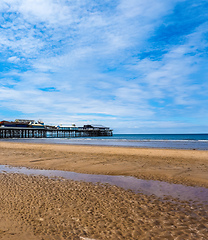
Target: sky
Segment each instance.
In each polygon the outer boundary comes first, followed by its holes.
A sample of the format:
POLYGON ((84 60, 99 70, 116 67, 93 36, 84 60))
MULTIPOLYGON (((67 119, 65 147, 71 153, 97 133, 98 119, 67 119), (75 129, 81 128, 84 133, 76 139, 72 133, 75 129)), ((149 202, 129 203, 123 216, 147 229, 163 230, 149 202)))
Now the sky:
POLYGON ((0 120, 13 120, 17 118, 42 120, 47 124, 69 124, 74 123, 79 126, 86 124, 97 124, 111 127, 115 133, 208 133, 208 0, 200 0, 101 0, 0 0, 0 120))

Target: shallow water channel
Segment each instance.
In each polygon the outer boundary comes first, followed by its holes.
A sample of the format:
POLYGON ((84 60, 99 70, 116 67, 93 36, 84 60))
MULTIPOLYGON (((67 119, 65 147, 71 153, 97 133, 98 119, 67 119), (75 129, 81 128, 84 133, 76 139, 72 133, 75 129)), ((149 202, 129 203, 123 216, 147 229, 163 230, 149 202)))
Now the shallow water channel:
POLYGON ((154 195, 158 197, 170 196, 173 198, 177 198, 181 200, 190 201, 196 201, 199 203, 208 204, 208 188, 198 187, 194 187, 186 186, 179 184, 172 184, 165 182, 150 180, 146 180, 138 179, 134 177, 124 176, 98 175, 92 174, 84 174, 66 171, 54 170, 47 170, 31 169, 24 167, 13 167, 6 165, 0 165, 0 173, 16 173, 30 175, 40 175, 45 176, 50 178, 59 177, 76 181, 82 181, 94 183, 103 183, 103 184, 107 183, 111 185, 115 185, 122 188, 138 193, 142 193, 148 195, 154 195))

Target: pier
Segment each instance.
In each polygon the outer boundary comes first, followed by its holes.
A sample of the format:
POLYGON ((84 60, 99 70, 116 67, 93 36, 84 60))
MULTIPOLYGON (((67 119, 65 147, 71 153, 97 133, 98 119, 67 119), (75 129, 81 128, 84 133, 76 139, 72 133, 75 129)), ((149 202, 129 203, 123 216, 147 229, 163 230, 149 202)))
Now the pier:
POLYGON ((79 127, 74 124, 69 125, 65 125, 61 124, 56 126, 46 125, 40 120, 36 122, 35 120, 19 119, 14 120, 16 121, 5 121, 5 120, 0 122, 0 138, 63 138, 86 137, 92 137, 109 136, 113 136, 113 130, 108 127, 105 127, 101 125, 84 125, 83 127, 79 127))
POLYGON ((73 130, 69 129, 65 130, 61 129, 46 128, 42 129, 38 128, 15 127, 0 127, 0 138, 64 138, 85 137, 93 137, 108 136, 112 136, 113 134, 111 129, 83 129, 85 128, 73 130))

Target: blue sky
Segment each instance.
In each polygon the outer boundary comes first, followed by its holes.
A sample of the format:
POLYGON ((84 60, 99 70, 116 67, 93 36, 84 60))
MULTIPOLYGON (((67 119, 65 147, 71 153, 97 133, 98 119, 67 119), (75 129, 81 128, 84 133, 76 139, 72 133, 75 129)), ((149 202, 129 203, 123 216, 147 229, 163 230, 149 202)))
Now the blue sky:
POLYGON ((0 119, 11 120, 18 118, 41 119, 48 124, 58 124, 75 123, 80 126, 87 123, 101 124, 112 127, 115 133, 208 133, 208 2, 204 0, 193 1, 189 0, 113 0, 81 0, 74 1, 66 0, 0 0, 0 9, 0 119))

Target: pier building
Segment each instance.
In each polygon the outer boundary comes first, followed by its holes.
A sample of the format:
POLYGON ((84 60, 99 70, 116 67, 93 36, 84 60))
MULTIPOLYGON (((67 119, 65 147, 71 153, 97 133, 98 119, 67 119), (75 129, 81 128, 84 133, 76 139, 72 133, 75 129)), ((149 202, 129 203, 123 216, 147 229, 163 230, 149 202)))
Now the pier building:
POLYGON ((108 136, 112 136, 113 134, 113 130, 108 127, 105 127, 101 125, 84 125, 83 127, 79 127, 74 124, 70 125, 63 125, 61 124, 57 126, 46 125, 41 121, 35 122, 37 121, 31 120, 17 119, 14 121, 1 121, 0 124, 0 138, 60 138, 83 137, 91 137, 108 136))

